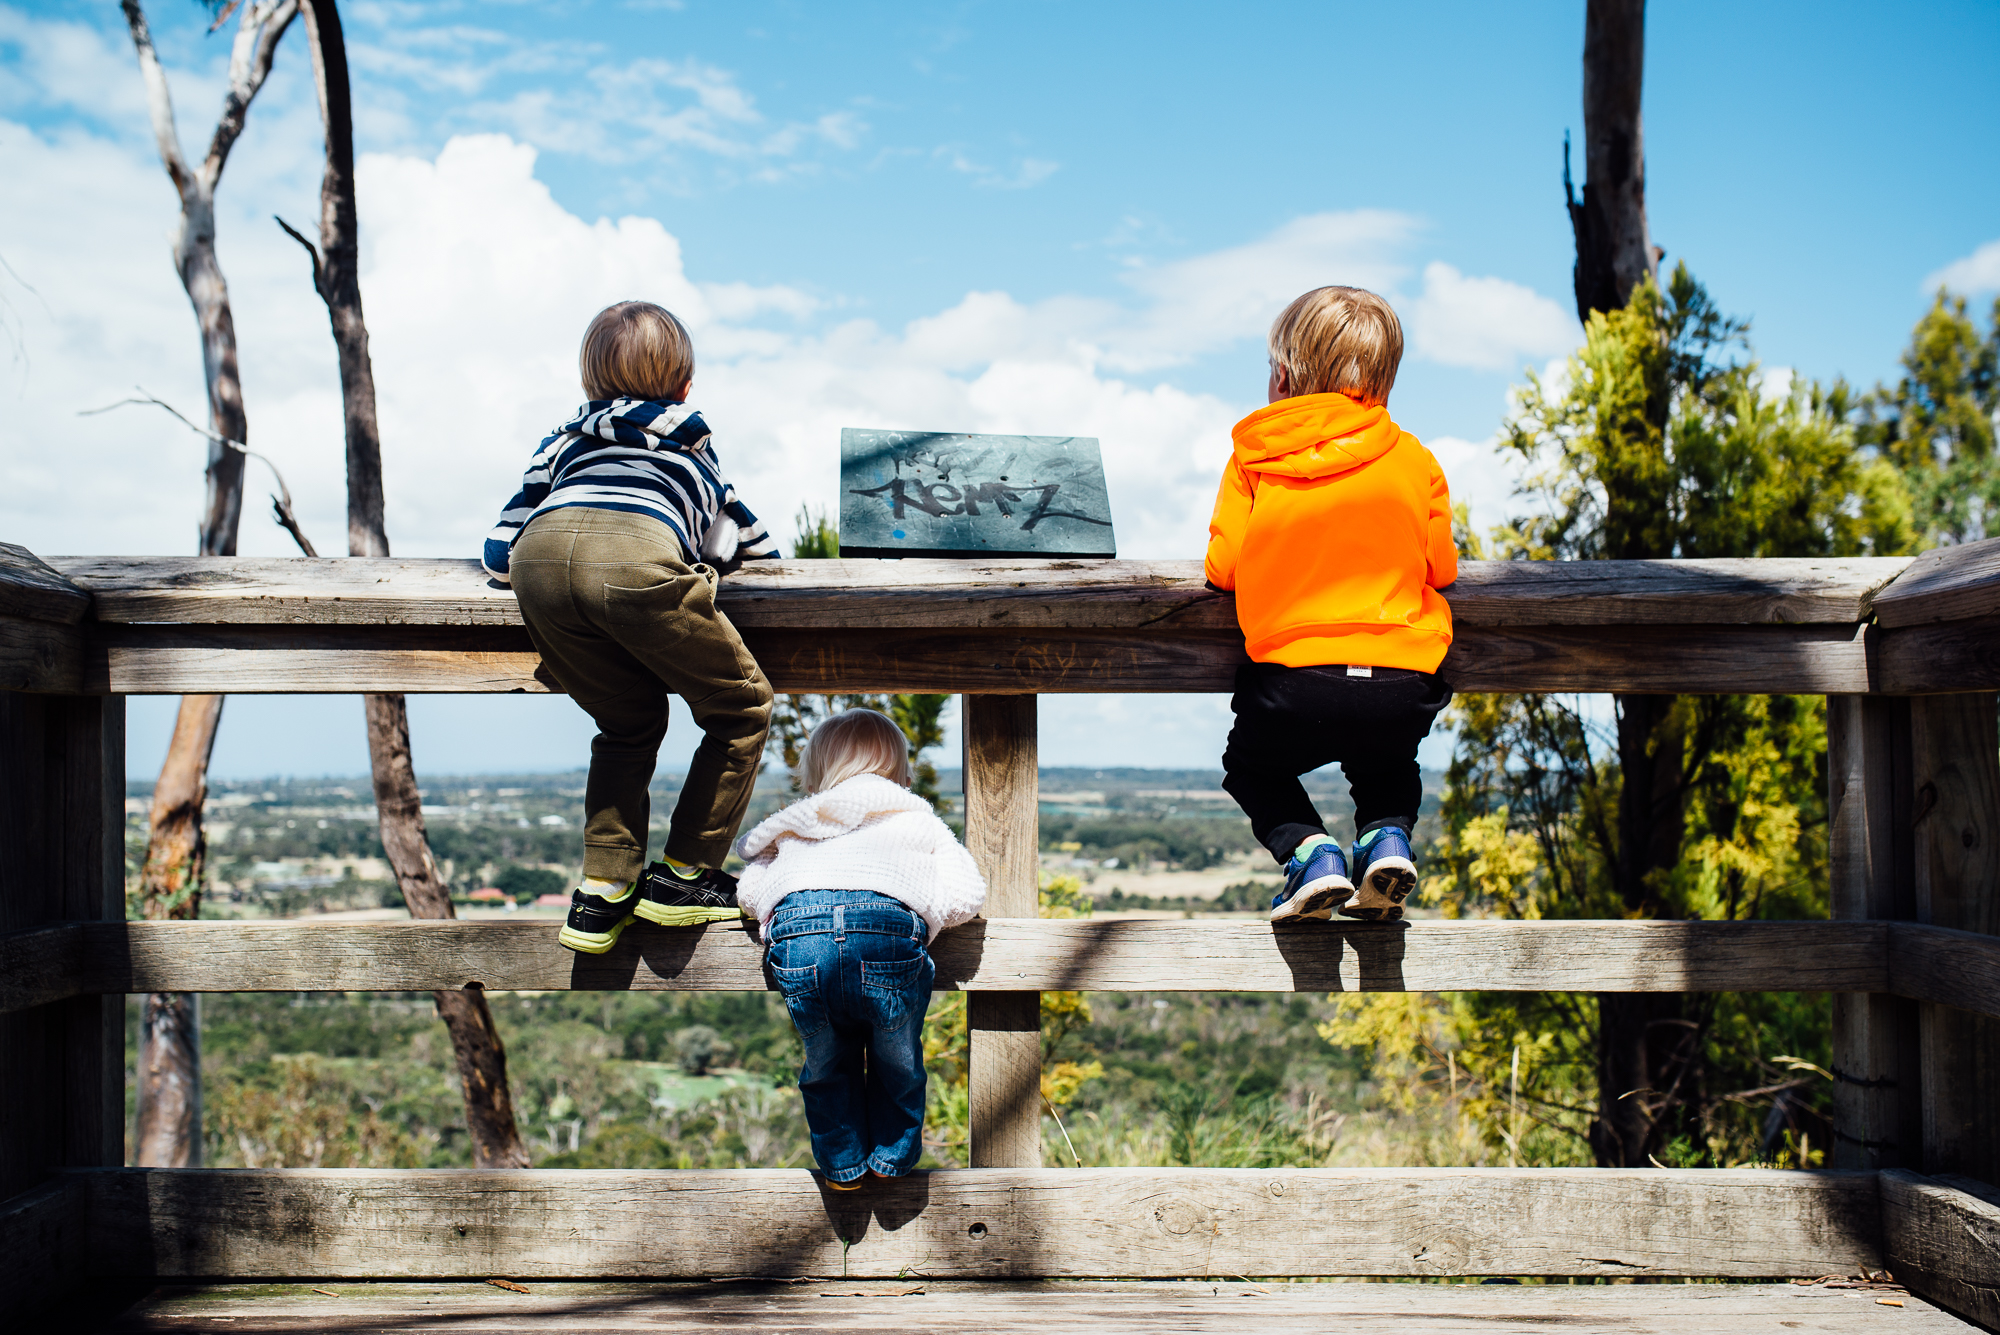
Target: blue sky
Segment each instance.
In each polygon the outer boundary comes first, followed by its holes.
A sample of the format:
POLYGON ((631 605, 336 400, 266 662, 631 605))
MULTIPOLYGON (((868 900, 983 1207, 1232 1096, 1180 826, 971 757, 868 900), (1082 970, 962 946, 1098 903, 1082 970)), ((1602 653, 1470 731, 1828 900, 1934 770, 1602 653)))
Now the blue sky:
MULTIPOLYGON (((1317 282, 1352 281, 1389 291, 1413 331, 1393 410, 1444 459, 1457 495, 1490 523, 1508 510, 1508 478, 1488 446, 1521 370, 1561 356, 1575 336, 1560 177, 1563 133, 1580 131, 1581 2, 1539 5, 864 5, 568 3, 344 5, 357 82, 366 295, 383 387, 392 538, 406 555, 469 554, 533 440, 574 402, 573 341, 595 304, 644 293, 690 313, 704 361, 696 392, 751 503, 774 518, 829 501, 839 425, 1049 431, 1102 437, 1126 553, 1195 556, 1230 422, 1260 399, 1263 325, 1284 299, 1317 282)), ((1886 378, 1939 273, 1979 291, 2000 282, 2000 6, 1654 5, 1649 26, 1645 114, 1652 235, 1752 324, 1757 355, 1808 377, 1886 378)), ((142 384, 192 410, 201 400, 196 342, 161 239, 173 216, 116 4, 0 5, 0 221, 0 399, 10 400, 5 536, 41 551, 185 552, 198 503, 200 442, 135 410, 80 422, 71 414, 142 384)), ((293 31, 224 180, 218 234, 242 336, 252 441, 278 458, 324 546, 339 532, 338 406, 324 319, 269 214, 313 218, 319 143, 301 30, 293 31)), ((1219 699, 1049 701, 1046 753, 1061 763, 1211 764, 1227 717, 1219 699)), ((439 771, 580 763, 587 731, 566 701, 417 701, 418 762, 439 771)), ((223 774, 351 772, 366 764, 351 700, 233 702, 216 761, 223 774)), ((152 0, 147 9, 173 78, 184 143, 205 143, 228 50, 190 0, 152 0)), ((168 703, 133 702, 133 772, 157 765, 168 703)), ((252 515, 243 550, 281 555, 285 537, 252 515)))

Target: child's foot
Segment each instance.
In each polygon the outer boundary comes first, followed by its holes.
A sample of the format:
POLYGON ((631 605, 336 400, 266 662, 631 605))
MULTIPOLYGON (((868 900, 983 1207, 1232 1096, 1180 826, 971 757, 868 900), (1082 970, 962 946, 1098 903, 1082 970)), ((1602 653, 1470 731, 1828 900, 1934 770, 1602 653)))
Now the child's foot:
POLYGON ((706 868, 680 868, 663 860, 649 864, 639 881, 638 915, 655 924, 681 926, 740 920, 742 915, 736 896, 736 879, 718 870, 706 868))
POLYGON ((1416 887, 1416 871, 1406 831, 1397 826, 1383 826, 1366 832, 1355 842, 1353 858, 1356 886, 1353 896, 1338 910, 1342 915, 1366 921, 1395 921, 1404 917, 1403 904, 1416 887))
POLYGON ((632 882, 617 886, 610 883, 588 881, 573 892, 571 907, 565 924, 558 935, 560 944, 574 951, 595 954, 605 953, 615 944, 620 934, 634 919, 635 907, 641 902, 632 882))
POLYGON ((831 1190, 845 1192, 859 1190, 867 1178, 858 1178, 844 1182, 837 1182, 825 1177, 824 1182, 826 1187, 831 1190))
POLYGON ((1329 919, 1335 905, 1347 901, 1355 889, 1348 878, 1346 860, 1338 843, 1323 835, 1304 842, 1286 865, 1286 882, 1273 900, 1269 918, 1272 923, 1294 923, 1308 919, 1329 919))

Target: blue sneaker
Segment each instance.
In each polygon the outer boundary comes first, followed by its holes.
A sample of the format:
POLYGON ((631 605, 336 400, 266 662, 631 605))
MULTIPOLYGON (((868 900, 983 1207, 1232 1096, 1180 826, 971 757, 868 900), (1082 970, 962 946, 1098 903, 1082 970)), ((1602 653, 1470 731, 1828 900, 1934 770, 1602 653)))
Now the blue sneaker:
POLYGON ((1286 880, 1283 888, 1273 899, 1269 917, 1272 923, 1295 923, 1308 919, 1329 919, 1335 905, 1346 902, 1355 890, 1348 877, 1346 859, 1338 843, 1328 839, 1306 849, 1302 859, 1297 853, 1286 865, 1286 880))
POLYGON ((1369 831, 1356 840, 1353 855, 1356 888, 1352 898, 1338 909, 1342 915, 1366 921, 1395 921, 1404 917, 1403 903, 1416 888, 1416 870, 1406 830, 1396 826, 1383 826, 1369 831))

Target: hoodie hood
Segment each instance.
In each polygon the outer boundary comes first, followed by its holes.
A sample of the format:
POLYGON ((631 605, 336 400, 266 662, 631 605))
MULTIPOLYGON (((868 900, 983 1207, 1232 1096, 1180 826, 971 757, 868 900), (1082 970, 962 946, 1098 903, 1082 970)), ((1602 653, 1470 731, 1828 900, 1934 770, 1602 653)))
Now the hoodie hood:
POLYGON ((1246 472, 1306 479, 1322 478, 1351 470, 1383 456, 1404 434, 1387 412, 1386 405, 1364 405, 1338 392, 1284 398, 1243 418, 1232 431, 1235 459, 1246 472))
POLYGON ((571 419, 556 429, 557 436, 567 433, 596 437, 624 445, 650 449, 697 450, 708 442, 710 432, 698 411, 687 403, 623 398, 612 400, 597 400, 584 404, 571 419))
POLYGON ((786 807, 762 822, 740 841, 738 852, 748 862, 765 850, 785 838, 823 840, 847 834, 874 820, 903 812, 932 812, 931 803, 883 776, 863 773, 786 807))

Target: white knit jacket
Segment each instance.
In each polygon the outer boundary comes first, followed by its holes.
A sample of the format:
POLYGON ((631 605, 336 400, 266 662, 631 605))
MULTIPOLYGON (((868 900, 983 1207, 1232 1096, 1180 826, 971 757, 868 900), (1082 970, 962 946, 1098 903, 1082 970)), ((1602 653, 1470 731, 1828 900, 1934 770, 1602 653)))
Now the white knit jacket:
POLYGON ((739 840, 737 851, 748 864, 738 880, 738 904, 766 927, 784 897, 800 890, 870 890, 898 899, 918 914, 930 929, 930 937, 978 916, 984 902, 986 886, 971 857, 925 800, 881 775, 863 773, 778 811, 739 840))

